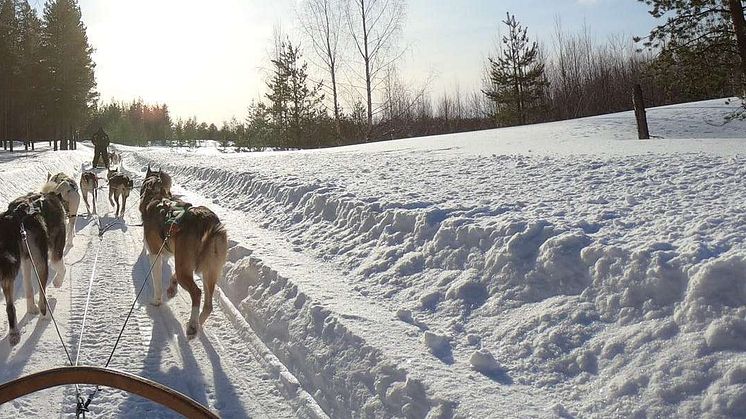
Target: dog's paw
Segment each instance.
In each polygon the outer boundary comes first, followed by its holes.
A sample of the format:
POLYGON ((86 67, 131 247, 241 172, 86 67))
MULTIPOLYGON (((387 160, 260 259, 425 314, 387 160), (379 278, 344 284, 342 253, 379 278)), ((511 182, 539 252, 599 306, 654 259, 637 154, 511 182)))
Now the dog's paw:
POLYGON ((20 342, 20 332, 17 330, 13 331, 11 331, 8 336, 8 341, 10 346, 12 347, 16 345, 20 342))
POLYGON ((199 331, 199 325, 198 325, 196 320, 189 320, 187 323, 187 337, 188 339, 192 339, 196 336, 199 331))
POLYGON ((154 298, 153 300, 152 298, 151 305, 158 307, 162 304, 162 300, 159 298, 154 298))
POLYGON ((188 322, 186 330, 186 334, 188 339, 192 339, 195 338, 198 332, 198 327, 196 323, 190 322, 188 322))

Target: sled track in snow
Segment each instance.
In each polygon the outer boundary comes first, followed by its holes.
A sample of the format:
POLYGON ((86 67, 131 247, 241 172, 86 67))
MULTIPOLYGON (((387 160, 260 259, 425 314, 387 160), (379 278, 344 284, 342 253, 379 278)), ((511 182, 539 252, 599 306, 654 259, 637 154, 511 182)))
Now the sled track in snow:
MULTIPOLYGON (((111 367, 150 379, 187 395, 223 417, 325 417, 324 413, 304 390, 287 382, 297 382, 257 338, 235 321, 235 315, 224 312, 224 306, 216 301, 215 309, 197 339, 188 341, 183 328, 191 309, 184 289, 174 298, 158 307, 150 305, 153 284, 149 284, 137 303, 112 360, 111 367)), ((91 217, 79 217, 74 245, 66 256, 68 271, 64 287, 50 291, 50 302, 62 329, 66 344, 76 353, 94 254, 101 248, 86 326, 80 349, 80 365, 103 366, 137 290, 142 285, 149 268, 149 261, 143 247, 136 192, 129 197, 124 223, 118 223, 104 234, 103 242, 99 240, 97 222, 91 217)), ((18 310, 23 339, 17 348, 0 348, 0 361, 5 360, 7 367, 0 376, 5 381, 62 364, 61 348, 46 320, 25 316, 23 310, 18 310)), ((74 417, 76 394, 74 386, 65 386, 22 397, 0 407, 0 416, 27 417, 74 417)), ((96 417, 175 417, 174 413, 145 399, 114 389, 105 388, 94 397, 89 409, 96 417)), ((103 186, 97 204, 103 226, 111 222, 107 190, 103 186)), ((84 397, 94 390, 94 386, 80 386, 84 397)), ((165 264, 163 279, 169 281, 171 267, 165 264)), ((22 291, 17 293, 16 306, 23 306, 22 291)), ((1 332, 7 335, 7 325, 3 324, 1 332)))

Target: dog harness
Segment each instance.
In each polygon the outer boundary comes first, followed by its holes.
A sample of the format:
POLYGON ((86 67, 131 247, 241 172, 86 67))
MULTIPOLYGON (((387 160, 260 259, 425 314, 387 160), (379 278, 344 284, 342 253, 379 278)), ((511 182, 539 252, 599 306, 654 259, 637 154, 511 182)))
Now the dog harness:
POLYGON ((26 218, 42 212, 41 207, 44 200, 44 196, 40 196, 32 201, 19 203, 13 207, 9 208, 10 212, 15 216, 13 217, 18 217, 22 220, 25 220, 26 218))
POLYGON ((177 234, 180 229, 179 224, 184 216, 193 205, 189 203, 184 203, 163 199, 158 205, 159 213, 164 216, 164 227, 172 232, 172 234, 177 234))

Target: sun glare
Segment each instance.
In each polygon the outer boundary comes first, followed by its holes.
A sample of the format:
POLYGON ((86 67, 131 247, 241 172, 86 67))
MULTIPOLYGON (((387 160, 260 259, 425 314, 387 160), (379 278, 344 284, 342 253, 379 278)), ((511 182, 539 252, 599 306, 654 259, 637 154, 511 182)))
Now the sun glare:
POLYGON ((243 115, 247 105, 261 88, 261 79, 256 75, 266 58, 266 46, 271 35, 273 22, 265 7, 252 7, 251 2, 232 0, 213 2, 170 0, 133 0, 125 2, 82 1, 81 6, 86 20, 97 66, 96 71, 99 91, 104 101, 141 98, 149 102, 168 103, 174 118, 185 118, 194 114, 218 124, 227 115, 243 115))

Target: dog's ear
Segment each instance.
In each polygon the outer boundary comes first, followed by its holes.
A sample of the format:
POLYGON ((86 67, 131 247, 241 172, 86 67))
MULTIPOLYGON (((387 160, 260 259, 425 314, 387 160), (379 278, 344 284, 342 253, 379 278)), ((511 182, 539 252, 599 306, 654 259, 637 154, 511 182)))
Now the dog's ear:
POLYGON ((50 180, 52 175, 50 175, 52 174, 48 172, 47 175, 47 181, 48 181, 50 180))
POLYGON ((149 177, 152 173, 150 165, 148 165, 147 168, 146 177, 149 177))

